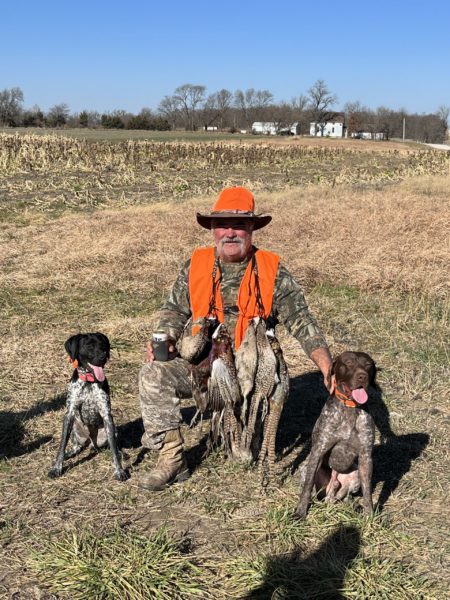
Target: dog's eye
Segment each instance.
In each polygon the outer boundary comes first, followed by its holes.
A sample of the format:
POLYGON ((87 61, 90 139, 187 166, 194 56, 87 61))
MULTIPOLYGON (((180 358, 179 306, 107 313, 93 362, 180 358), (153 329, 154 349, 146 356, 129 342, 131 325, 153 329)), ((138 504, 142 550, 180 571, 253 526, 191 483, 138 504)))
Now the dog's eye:
POLYGON ((342 376, 346 373, 347 367, 346 369, 346 365, 341 363, 341 364, 338 365, 336 370, 338 375, 342 376))

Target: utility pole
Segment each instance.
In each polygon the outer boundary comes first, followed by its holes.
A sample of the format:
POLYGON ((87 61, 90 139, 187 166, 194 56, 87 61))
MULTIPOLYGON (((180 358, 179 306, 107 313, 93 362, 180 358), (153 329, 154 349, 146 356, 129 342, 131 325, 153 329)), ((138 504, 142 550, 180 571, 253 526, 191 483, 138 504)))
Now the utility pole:
POLYGON ((405 117, 403 117, 403 142, 405 142, 405 117))

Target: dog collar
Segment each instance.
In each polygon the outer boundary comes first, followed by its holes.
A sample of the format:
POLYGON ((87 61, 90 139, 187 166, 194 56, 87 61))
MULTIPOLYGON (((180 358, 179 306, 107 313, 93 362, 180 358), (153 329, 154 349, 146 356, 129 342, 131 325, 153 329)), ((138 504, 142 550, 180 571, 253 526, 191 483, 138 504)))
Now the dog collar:
POLYGON ((94 374, 88 371, 84 372, 79 369, 77 369, 79 379, 82 381, 91 382, 91 383, 96 381, 95 378, 94 374))
POLYGON ((346 406, 351 408, 355 408, 359 405, 351 398, 351 390, 348 391, 350 392, 341 392, 337 386, 334 392, 334 394, 338 400, 346 406))

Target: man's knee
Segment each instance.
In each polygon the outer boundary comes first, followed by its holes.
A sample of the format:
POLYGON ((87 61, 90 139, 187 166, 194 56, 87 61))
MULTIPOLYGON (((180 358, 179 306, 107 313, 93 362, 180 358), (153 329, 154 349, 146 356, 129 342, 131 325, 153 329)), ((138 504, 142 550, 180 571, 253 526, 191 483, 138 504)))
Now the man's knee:
POLYGON ((145 363, 139 373, 139 390, 142 404, 160 404, 165 405, 169 401, 178 403, 178 398, 188 397, 191 395, 190 372, 190 366, 180 358, 175 360, 164 362, 155 361, 151 363, 145 363))

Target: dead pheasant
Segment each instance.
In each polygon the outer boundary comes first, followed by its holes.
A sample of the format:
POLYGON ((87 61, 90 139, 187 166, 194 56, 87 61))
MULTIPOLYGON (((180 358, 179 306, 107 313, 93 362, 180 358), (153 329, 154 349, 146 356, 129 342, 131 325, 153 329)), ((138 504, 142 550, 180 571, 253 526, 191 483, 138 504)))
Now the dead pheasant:
POLYGON ((177 345, 178 350, 182 358, 191 363, 199 362, 199 359, 207 344, 208 340, 208 335, 211 321, 205 317, 197 320, 193 323, 191 318, 187 323, 182 335, 177 345))
POLYGON ((236 352, 235 361, 237 376, 243 400, 241 412, 241 420, 246 423, 248 404, 248 399, 254 387, 257 367, 258 355, 257 349, 255 325, 252 319, 248 326, 243 340, 239 348, 236 352))
POLYGON ((224 448, 227 458, 239 451, 241 428, 235 414, 240 402, 240 392, 234 360, 232 345, 232 340, 223 324, 217 327, 212 337, 212 346, 210 354, 210 365, 211 373, 208 383, 208 407, 212 410, 211 427, 211 442, 215 445, 221 444, 224 448))
POLYGON ((277 370, 277 360, 273 351, 266 332, 266 326, 263 319, 255 319, 256 325, 255 334, 256 332, 257 364, 253 393, 251 399, 248 417, 244 431, 241 445, 244 452, 250 453, 255 457, 258 453, 258 431, 255 431, 259 411, 261 415, 258 425, 258 430, 263 422, 268 410, 268 399, 278 381, 277 370))
POLYGON ((269 479, 273 479, 275 458, 275 445, 278 426, 282 410, 289 393, 289 378, 287 366, 283 356, 279 342, 273 330, 267 330, 267 336, 277 362, 276 370, 278 380, 269 399, 268 413, 264 425, 264 433, 262 447, 259 455, 258 466, 261 477, 264 478, 264 465, 267 458, 268 472, 269 479))
POLYGON ((211 373, 211 365, 210 356, 208 355, 198 364, 192 364, 191 370, 192 396, 196 405, 196 412, 190 423, 190 427, 193 427, 196 423, 199 414, 202 423, 204 413, 208 407, 208 384, 211 373))

